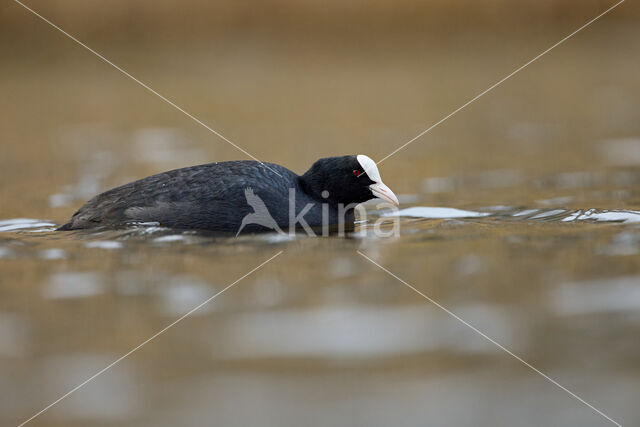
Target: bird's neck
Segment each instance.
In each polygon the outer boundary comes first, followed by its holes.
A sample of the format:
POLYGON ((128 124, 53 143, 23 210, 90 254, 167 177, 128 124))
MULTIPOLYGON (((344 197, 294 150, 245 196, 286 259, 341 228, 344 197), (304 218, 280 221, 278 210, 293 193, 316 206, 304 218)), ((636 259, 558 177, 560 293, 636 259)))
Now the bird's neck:
POLYGON ((309 173, 312 171, 307 171, 306 173, 298 177, 298 182, 302 190, 306 193, 314 198, 321 199, 321 189, 317 189, 318 187, 317 183, 314 179, 313 174, 309 173))

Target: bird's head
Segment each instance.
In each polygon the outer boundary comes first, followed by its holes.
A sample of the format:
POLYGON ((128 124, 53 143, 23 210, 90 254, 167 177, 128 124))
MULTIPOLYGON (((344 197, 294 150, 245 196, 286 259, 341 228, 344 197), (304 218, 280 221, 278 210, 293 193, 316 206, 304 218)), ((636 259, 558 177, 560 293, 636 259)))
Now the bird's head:
POLYGON ((361 203, 371 199, 378 198, 395 205, 399 204, 397 197, 382 181, 376 164, 370 157, 360 154, 325 158, 317 160, 312 166, 300 179, 316 194, 321 196, 331 202, 344 204, 361 203))

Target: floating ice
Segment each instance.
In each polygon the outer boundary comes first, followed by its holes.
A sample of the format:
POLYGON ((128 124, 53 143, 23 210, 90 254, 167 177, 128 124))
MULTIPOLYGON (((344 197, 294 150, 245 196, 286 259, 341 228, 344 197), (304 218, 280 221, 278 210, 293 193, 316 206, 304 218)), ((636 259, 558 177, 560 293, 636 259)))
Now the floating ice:
POLYGON ((560 209, 554 209, 556 210, 552 210, 540 213, 530 218, 533 219, 541 219, 546 218, 564 213, 566 212, 566 210, 560 209))
POLYGON ((386 217, 395 216, 420 218, 439 219, 463 218, 480 217, 484 217, 490 215, 489 213, 462 210, 453 208, 441 207, 423 207, 417 206, 395 211, 387 212, 381 215, 386 217))
POLYGON ((535 213, 539 212, 539 209, 527 209, 514 214, 513 215, 514 217, 527 216, 531 215, 535 213))
POLYGON ((602 210, 591 209, 584 211, 578 211, 563 219, 563 222, 586 220, 605 222, 612 222, 635 223, 640 222, 640 211, 626 210, 602 210))
POLYGON ((15 231, 17 230, 28 229, 43 227, 48 227, 55 226, 55 224, 41 220, 36 219, 22 218, 15 218, 17 219, 1 220, 0 223, 0 232, 15 231))
POLYGON ((175 234, 173 235, 169 235, 158 237, 153 239, 154 242, 159 243, 183 241, 187 240, 187 236, 179 234, 175 234))

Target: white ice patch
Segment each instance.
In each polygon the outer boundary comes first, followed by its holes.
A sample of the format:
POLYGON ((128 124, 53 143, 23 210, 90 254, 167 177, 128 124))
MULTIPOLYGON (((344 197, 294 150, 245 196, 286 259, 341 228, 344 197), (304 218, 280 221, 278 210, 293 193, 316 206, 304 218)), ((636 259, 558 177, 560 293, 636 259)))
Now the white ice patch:
POLYGON ((640 222, 640 211, 626 210, 610 210, 600 211, 593 209, 575 212, 562 220, 564 222, 586 220, 594 220, 600 222, 612 222, 635 223, 640 222))
POLYGON ((180 234, 176 235, 167 235, 156 238, 152 240, 156 243, 174 242, 179 241, 183 241, 187 240, 187 236, 180 234))
POLYGON ((554 210, 546 211, 538 214, 530 218, 531 219, 541 219, 546 218, 565 213, 566 211, 567 210, 560 209, 556 209, 554 210))
POLYGON ((17 219, 1 220, 0 223, 0 232, 14 231, 26 229, 30 229, 42 227, 47 227, 54 226, 55 224, 36 219, 22 218, 15 218, 17 219))
POLYGON ((413 217, 417 218, 440 219, 462 218, 481 217, 489 216, 489 213, 462 210, 453 208, 441 207, 422 207, 418 206, 385 213, 381 216, 391 217, 389 216, 413 217))
POLYGON ((361 154, 356 156, 358 161, 362 167, 364 171, 369 177, 372 181, 377 182, 382 182, 377 166, 374 160, 369 157, 361 154))

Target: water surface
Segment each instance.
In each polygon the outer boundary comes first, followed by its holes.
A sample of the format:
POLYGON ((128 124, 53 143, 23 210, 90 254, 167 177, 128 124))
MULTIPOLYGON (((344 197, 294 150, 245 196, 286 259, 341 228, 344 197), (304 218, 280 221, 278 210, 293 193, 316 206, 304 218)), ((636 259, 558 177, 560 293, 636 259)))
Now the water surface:
MULTIPOLYGON (((278 252, 282 254, 32 422, 44 426, 128 425, 132 426, 187 425, 520 425, 608 425, 606 420, 359 255, 359 250, 624 425, 639 425, 640 369, 640 95, 637 27, 597 27, 547 57, 379 166, 384 180, 401 198, 399 217, 368 204, 369 218, 349 237, 284 237, 273 234, 227 238, 148 227, 102 232, 54 232, 86 199, 112 186, 175 167, 244 156, 76 46, 38 38, 42 50, 26 49, 0 70, 2 149, 0 172, 0 421, 5 426, 19 423, 278 252), (399 236, 376 238, 374 221, 391 222, 400 220, 399 236)), ((378 160, 574 28, 572 23, 481 36, 465 34, 345 43, 290 43, 270 37, 221 39, 199 44, 166 43, 156 48, 95 42, 95 47, 260 158, 303 172, 318 156, 365 153, 378 160)))

